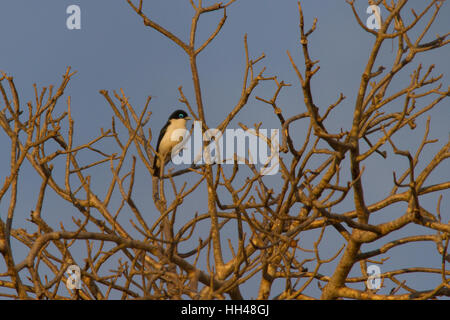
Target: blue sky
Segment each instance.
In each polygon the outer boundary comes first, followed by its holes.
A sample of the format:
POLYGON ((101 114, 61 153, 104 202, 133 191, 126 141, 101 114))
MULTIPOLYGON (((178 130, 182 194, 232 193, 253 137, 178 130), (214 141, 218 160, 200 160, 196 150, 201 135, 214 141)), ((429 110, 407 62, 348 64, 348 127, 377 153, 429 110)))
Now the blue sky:
MULTIPOLYGON (((64 111, 66 96, 71 95, 76 140, 80 145, 110 126, 112 112, 98 90, 124 90, 135 108, 141 111, 148 94, 153 97, 149 108, 153 113, 149 123, 155 139, 170 113, 180 107, 178 87, 182 86, 186 96, 193 104, 195 100, 188 59, 182 50, 153 30, 144 26, 141 20, 124 0, 42 0, 38 1, 18 0, 2 0, 0 4, 0 69, 13 76, 23 104, 33 98, 33 82, 41 87, 59 83, 68 65, 77 71, 58 106, 64 111), (66 8, 73 3, 81 7, 81 30, 69 30, 66 26, 66 8)), ((250 54, 254 59, 264 52, 266 57, 258 66, 267 66, 266 76, 276 76, 293 86, 284 89, 278 103, 286 118, 306 110, 295 73, 290 64, 285 50, 289 50, 300 66, 302 57, 299 46, 297 1, 291 0, 239 0, 227 10, 228 18, 219 36, 198 56, 198 62, 207 122, 210 128, 220 123, 239 99, 245 64, 243 37, 247 34, 250 54)), ((373 43, 373 36, 361 30, 354 18, 349 5, 343 0, 306 0, 302 2, 305 17, 305 25, 310 26, 315 16, 318 20, 317 29, 310 38, 310 47, 313 60, 320 60, 321 69, 313 80, 313 93, 316 105, 325 108, 336 100, 342 91, 347 98, 325 125, 336 131, 349 125, 361 75, 373 43)), ((193 13, 188 1, 144 1, 144 12, 185 41, 189 38, 190 20, 193 13)), ((390 153, 387 159, 375 156, 366 161, 366 193, 368 204, 381 199, 390 189, 386 190, 386 183, 392 184, 392 170, 406 167, 406 160, 394 155, 389 145, 382 148, 390 153)), ((272 97, 275 87, 269 82, 256 89, 247 105, 230 127, 238 129, 238 121, 250 126, 262 120, 264 128, 278 128, 279 124, 270 107, 255 99, 255 95, 266 98, 272 97)), ((441 81, 445 87, 449 82, 450 50, 449 46, 426 54, 419 54, 415 62, 402 71, 398 80, 393 83, 392 89, 402 88, 409 80, 409 73, 421 62, 425 68, 430 64, 436 64, 434 75, 445 73, 441 81)), ((41 180, 25 165, 20 186, 21 193, 13 228, 30 227, 31 223, 25 221, 34 205, 41 180)), ((415 248, 411 245, 402 250, 393 250, 386 268, 391 269, 414 264, 440 266, 439 258, 431 247, 415 248)), ((429 147, 422 160, 427 161, 448 140, 450 116, 448 98, 429 113, 431 120, 430 138, 439 138, 440 142, 429 147)), ((399 148, 415 151, 424 132, 426 117, 417 121, 417 130, 404 129, 393 139, 399 148)), ((46 204, 48 218, 56 228, 61 220, 70 222, 64 212, 70 208, 50 193, 48 198, 55 201, 46 204)), ((447 2, 425 40, 430 40, 436 33, 445 34, 450 28, 450 7, 447 2)), ((221 13, 213 13, 202 18, 199 25, 199 43, 208 37, 221 17, 221 13)), ((136 197, 151 207, 147 198, 151 186, 148 174, 137 179, 136 197)), ((391 66, 395 53, 391 48, 391 41, 385 42, 376 65, 391 66)), ((334 241, 340 237, 331 230, 322 244, 325 256, 331 256, 339 246, 334 241)), ((429 183, 450 180, 449 163, 444 163, 430 179, 429 183)), ((197 202, 205 199, 204 194, 196 193, 192 201, 184 204, 185 214, 193 214, 197 202)), ((306 134, 306 122, 299 121, 292 126, 292 135, 302 137, 306 134)), ((9 174, 9 157, 0 157, 0 179, 9 174)), ((397 238, 402 235, 425 232, 421 227, 411 226, 388 239, 397 238)), ((398 211, 386 212, 386 216, 376 217, 376 222, 386 221, 402 213, 402 206, 397 206, 398 211)), ((367 1, 358 1, 357 10, 364 21, 367 16, 367 1)), ((442 211, 448 221, 449 192, 443 192, 442 211)), ((100 194, 108 179, 101 176, 92 183, 100 194)), ((438 195, 425 199, 427 209, 434 212, 438 195)), ((422 276, 415 279, 409 276, 404 278, 426 288, 427 282, 422 276)), ((247 298, 256 296, 257 288, 250 283, 245 289, 247 298)), ((9 145, 5 134, 0 132, 0 145, 9 145)), ((316 238, 305 235, 305 246, 310 245, 316 238)), ((413 0, 412 4, 422 9, 425 1, 413 0)), ((0 217, 4 217, 5 203, 0 203, 0 217)), ((333 266, 325 266, 323 273, 332 270, 333 266)), ((24 248, 17 248, 19 257, 24 248)), ((351 209, 343 207, 342 212, 351 209)), ((206 5, 214 1, 204 1, 206 5)))

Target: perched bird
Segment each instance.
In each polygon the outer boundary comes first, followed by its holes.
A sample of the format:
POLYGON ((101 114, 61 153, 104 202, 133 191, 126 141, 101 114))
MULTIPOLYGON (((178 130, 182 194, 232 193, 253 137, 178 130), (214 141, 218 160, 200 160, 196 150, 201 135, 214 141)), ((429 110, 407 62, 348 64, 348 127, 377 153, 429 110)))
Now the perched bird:
POLYGON ((185 111, 181 110, 177 110, 171 114, 166 124, 161 130, 158 140, 157 144, 156 151, 158 155, 155 155, 153 165, 154 171, 154 175, 158 177, 160 176, 160 171, 162 163, 161 159, 163 158, 164 164, 168 163, 171 158, 172 151, 175 146, 181 141, 172 136, 175 130, 180 129, 186 129, 186 121, 191 119, 185 111))

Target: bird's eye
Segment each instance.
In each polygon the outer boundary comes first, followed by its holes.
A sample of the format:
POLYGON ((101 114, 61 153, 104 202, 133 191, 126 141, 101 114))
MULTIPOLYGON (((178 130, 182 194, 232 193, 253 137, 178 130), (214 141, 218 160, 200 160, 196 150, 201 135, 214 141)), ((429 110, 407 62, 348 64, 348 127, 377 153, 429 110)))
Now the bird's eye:
POLYGON ((179 118, 184 118, 184 114, 180 113, 179 116, 179 118))

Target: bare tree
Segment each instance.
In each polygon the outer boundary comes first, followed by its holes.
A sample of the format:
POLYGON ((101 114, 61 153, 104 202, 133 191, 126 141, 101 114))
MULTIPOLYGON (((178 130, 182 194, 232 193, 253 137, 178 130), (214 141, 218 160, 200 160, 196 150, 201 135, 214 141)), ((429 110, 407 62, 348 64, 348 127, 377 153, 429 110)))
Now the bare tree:
MULTIPOLYGON (((448 33, 427 42, 422 41, 444 5, 444 1, 430 0, 423 11, 416 13, 408 25, 403 18, 407 0, 389 1, 378 0, 370 3, 384 6, 388 13, 379 30, 371 30, 362 22, 352 1, 347 1, 360 27, 374 36, 374 42, 360 81, 351 126, 336 133, 325 126, 345 98, 342 92, 336 102, 328 106, 317 106, 312 93, 312 79, 320 67, 310 54, 310 36, 316 30, 317 18, 310 28, 305 26, 302 8, 298 3, 301 61, 296 61, 288 51, 286 55, 297 75, 304 104, 298 106, 299 114, 286 119, 277 101, 284 91, 296 87, 265 73, 265 67, 258 68, 265 55, 251 58, 245 36, 245 67, 241 93, 237 103, 217 128, 222 133, 246 105, 255 88, 264 82, 274 83, 277 89, 266 97, 255 97, 273 109, 273 116, 279 120, 282 136, 279 161, 281 173, 277 177, 278 191, 249 160, 243 166, 236 163, 227 171, 222 164, 202 164, 179 170, 168 170, 160 179, 153 176, 154 141, 148 123, 151 118, 149 96, 143 108, 132 106, 124 91, 100 91, 113 113, 111 126, 87 143, 76 145, 70 97, 66 99, 67 109, 63 113, 57 108, 74 73, 68 68, 59 87, 34 87, 35 100, 24 104, 20 100, 13 78, 5 73, 0 77, 1 105, 0 126, 10 139, 10 170, 0 189, 0 203, 10 202, 0 220, 0 250, 6 270, 0 270, 0 295, 19 299, 107 299, 115 296, 124 299, 182 299, 247 298, 241 292, 246 283, 255 279, 259 282, 258 299, 339 299, 427 299, 450 295, 448 244, 450 231, 447 212, 440 214, 441 192, 450 189, 450 181, 427 184, 431 174, 450 156, 450 142, 442 143, 429 137, 430 117, 425 128, 416 128, 415 122, 448 97, 450 90, 439 83, 443 75, 434 75, 434 67, 417 64, 408 82, 399 91, 391 92, 391 83, 407 65, 413 64, 417 55, 441 48, 449 43, 448 33), (389 250, 420 241, 436 244, 436 255, 443 257, 441 268, 408 267, 381 273, 380 278, 384 287, 393 286, 389 294, 378 294, 379 289, 365 285, 374 276, 367 273, 368 263, 382 264, 389 250), (407 166, 384 185, 392 190, 385 198, 375 203, 367 203, 363 161, 374 156, 381 163, 389 151, 407 166), (37 201, 27 225, 34 225, 36 229, 12 228, 12 221, 17 218, 17 202, 25 195, 18 190, 21 170, 26 160, 41 178, 37 201), (51 225, 46 219, 52 209, 43 209, 49 190, 76 209, 72 218, 77 228, 69 230, 63 225, 51 225), (152 177, 154 209, 146 207, 144 199, 135 196, 134 184, 140 167, 152 177), (441 277, 440 285, 424 290, 415 289, 414 284, 399 280, 400 275, 425 272, 441 277), (204 193, 206 207, 195 213, 182 213, 192 218, 180 227, 175 224, 176 217, 184 210, 182 204, 197 192, 204 193), (424 131, 415 153, 405 150, 392 139, 395 134, 409 128, 424 131), (391 68, 375 67, 382 44, 391 39, 396 41, 396 51, 391 68), (397 237, 394 241, 383 241, 375 250, 363 250, 362 246, 398 234, 409 224, 424 226, 427 233, 397 237), (337 231, 342 238, 343 246, 329 257, 324 257, 322 240, 325 234, 337 231), (371 217, 387 210, 398 203, 406 203, 406 209, 399 217, 375 225, 371 217), (69 276, 66 269, 73 264, 80 266, 81 287, 65 289, 69 276), (300 120, 308 124, 306 139, 301 141, 290 134, 289 125, 300 120), (318 230, 318 236, 312 247, 304 248, 299 241, 301 235, 308 230, 318 230), (99 178, 100 167, 110 172, 110 182, 102 191, 91 186, 99 178), (435 211, 430 212, 421 205, 421 198, 435 193, 440 195, 435 211), (441 143, 441 148, 427 164, 421 161, 428 144, 441 143), (25 257, 19 260, 13 249, 18 242, 29 249, 25 257), (116 152, 105 152, 101 144, 107 139, 114 141, 116 152), (99 160, 86 162, 79 154, 87 151, 97 155, 99 160), (314 297, 305 293, 313 285, 320 285, 321 295, 314 297), (319 273, 321 267, 332 262, 337 266, 328 274, 319 273), (345 201, 351 204, 351 210, 344 212, 337 208, 345 201), (130 212, 129 225, 122 222, 121 212, 130 212), (351 269, 359 265, 361 276, 349 276, 351 269), (225 231, 232 229, 237 238, 232 240, 225 231), (274 286, 274 281, 282 279, 285 286, 274 286), (348 181, 342 181, 347 172, 352 178, 348 181), (73 248, 84 243, 85 250, 73 248)), ((178 93, 181 100, 196 120, 201 121, 203 131, 208 130, 196 57, 218 36, 227 18, 227 10, 236 0, 204 6, 201 1, 190 1, 194 12, 191 22, 189 41, 185 42, 153 20, 143 7, 143 1, 126 0, 144 25, 160 33, 181 48, 189 58, 195 101, 188 101, 181 86, 178 93), (197 37, 197 26, 201 17, 212 12, 222 12, 223 16, 207 40, 199 44, 197 37)), ((253 133, 258 135, 260 124, 256 124, 253 133)), ((267 137, 268 144, 276 142, 267 137)))

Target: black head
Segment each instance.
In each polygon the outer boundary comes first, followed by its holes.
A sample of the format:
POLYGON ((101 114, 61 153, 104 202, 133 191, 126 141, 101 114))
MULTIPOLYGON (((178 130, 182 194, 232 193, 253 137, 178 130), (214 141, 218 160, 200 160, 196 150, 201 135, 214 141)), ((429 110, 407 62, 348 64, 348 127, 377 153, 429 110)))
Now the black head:
POLYGON ((185 111, 181 110, 177 110, 171 114, 169 118, 170 119, 184 119, 188 120, 191 119, 185 111))

